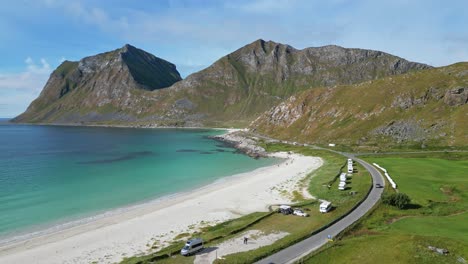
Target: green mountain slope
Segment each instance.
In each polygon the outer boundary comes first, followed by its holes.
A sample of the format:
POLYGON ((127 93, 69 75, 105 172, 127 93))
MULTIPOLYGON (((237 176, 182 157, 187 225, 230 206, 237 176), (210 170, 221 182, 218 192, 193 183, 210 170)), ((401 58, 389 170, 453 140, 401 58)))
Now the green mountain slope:
POLYGON ((316 143, 334 143, 350 145, 378 145, 411 144, 424 147, 424 145, 463 146, 468 145, 468 104, 468 63, 459 63, 450 66, 413 72, 401 75, 388 77, 353 85, 347 85, 330 88, 322 88, 310 89, 291 97, 265 113, 251 124, 251 128, 259 132, 286 139, 293 139, 316 143))
POLYGON ((333 86, 339 84, 352 84, 415 70, 430 68, 426 65, 407 61, 403 59, 383 52, 330 46, 298 50, 290 46, 270 41, 257 40, 220 59, 206 69, 193 74, 165 89, 158 89, 180 80, 174 66, 145 52, 129 46, 115 51, 86 58, 78 62, 66 62, 54 72, 39 98, 31 104, 27 111, 14 121, 20 122, 103 124, 194 126, 211 126, 246 125, 260 114, 297 92, 313 87, 333 86))

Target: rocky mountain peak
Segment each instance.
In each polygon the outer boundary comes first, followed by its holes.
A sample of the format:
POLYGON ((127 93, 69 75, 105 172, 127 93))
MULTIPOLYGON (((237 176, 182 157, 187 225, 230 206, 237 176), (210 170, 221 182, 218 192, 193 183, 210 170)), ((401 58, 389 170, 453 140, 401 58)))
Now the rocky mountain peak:
POLYGON ((77 62, 65 61, 53 72, 40 95, 28 108, 26 112, 16 118, 16 121, 30 120, 43 120, 51 116, 59 115, 59 109, 74 109, 73 111, 81 109, 117 108, 124 109, 129 108, 133 92, 137 90, 147 90, 151 91, 168 87, 182 79, 175 65, 169 62, 126 43, 122 48, 86 57, 77 62))
POLYGON ((415 69, 424 69, 430 66, 410 62, 383 52, 345 48, 333 45, 315 48, 297 49, 289 45, 258 39, 221 58, 210 66, 181 80, 175 65, 128 44, 116 50, 84 58, 78 62, 68 62, 61 65, 50 79, 39 98, 33 102, 22 120, 28 120, 34 122, 96 122, 106 120, 120 120, 125 112, 125 120, 142 120, 167 125, 183 125, 218 124, 235 118, 236 122, 247 124, 261 113, 294 94, 306 89, 322 87, 332 87, 338 84, 353 84, 409 71, 415 69), (115 113, 121 114, 117 118, 115 113))

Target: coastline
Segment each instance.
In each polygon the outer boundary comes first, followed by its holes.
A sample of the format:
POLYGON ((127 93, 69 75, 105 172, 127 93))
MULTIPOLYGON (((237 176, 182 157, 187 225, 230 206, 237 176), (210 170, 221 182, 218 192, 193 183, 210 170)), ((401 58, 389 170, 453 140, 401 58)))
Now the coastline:
MULTIPOLYGON (((227 177, 208 185, 192 191, 180 193, 127 208, 116 213, 112 213, 85 223, 47 234, 0 246, 0 262, 13 263, 29 262, 33 260, 37 263, 89 263, 95 261, 110 263, 118 261, 125 257, 151 252, 148 246, 156 242, 160 243, 160 248, 172 241, 177 234, 185 232, 193 232, 205 225, 218 223, 256 211, 267 211, 269 205, 281 203, 289 203, 290 199, 280 192, 281 188, 292 191, 298 186, 294 186, 311 171, 319 167, 322 163, 321 158, 307 157, 295 154, 277 153, 271 156, 284 159, 280 164, 260 168, 253 171, 227 177)), ((227 135, 239 130, 228 130, 227 135)))

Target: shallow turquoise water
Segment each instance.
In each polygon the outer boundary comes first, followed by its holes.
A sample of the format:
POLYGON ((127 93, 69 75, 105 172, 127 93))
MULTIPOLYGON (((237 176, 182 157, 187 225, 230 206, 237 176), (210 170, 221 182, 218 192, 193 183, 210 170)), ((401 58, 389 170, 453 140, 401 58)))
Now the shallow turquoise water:
POLYGON ((89 216, 106 211, 202 186, 226 176, 248 171, 277 162, 273 159, 253 159, 206 137, 221 132, 212 130, 140 129, 12 125, 0 124, 0 237, 12 236, 24 232, 47 227, 55 224, 89 216))

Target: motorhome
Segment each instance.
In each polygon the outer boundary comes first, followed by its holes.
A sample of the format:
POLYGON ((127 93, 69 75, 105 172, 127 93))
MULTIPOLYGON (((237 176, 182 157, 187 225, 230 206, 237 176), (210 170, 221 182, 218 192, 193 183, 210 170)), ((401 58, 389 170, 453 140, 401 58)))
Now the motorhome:
POLYGON ((279 212, 285 215, 292 214, 293 212, 293 208, 292 210, 291 206, 285 205, 280 205, 279 210, 278 208, 278 212, 279 212))
POLYGON ((200 238, 193 238, 189 240, 188 240, 184 246, 181 250, 181 254, 184 256, 188 256, 200 251, 204 248, 203 240, 200 238))
POLYGON ((346 173, 342 173, 341 175, 340 173, 340 181, 346 181, 347 177, 346 178, 346 173))
POLYGON ((327 201, 323 201, 320 205, 319 210, 322 213, 326 213, 330 211, 332 207, 332 206, 331 202, 327 201))

